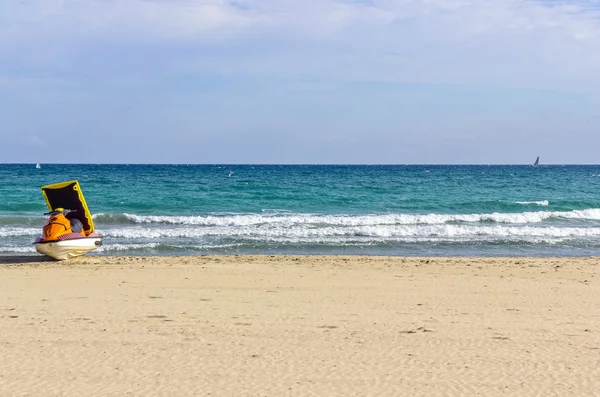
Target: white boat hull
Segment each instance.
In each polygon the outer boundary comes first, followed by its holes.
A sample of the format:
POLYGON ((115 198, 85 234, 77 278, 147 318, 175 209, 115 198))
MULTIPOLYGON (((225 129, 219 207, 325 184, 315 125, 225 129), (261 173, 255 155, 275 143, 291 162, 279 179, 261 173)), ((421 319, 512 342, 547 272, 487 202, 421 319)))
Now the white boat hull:
POLYGON ((39 242, 35 244, 37 252, 51 257, 57 260, 65 260, 86 254, 98 248, 102 245, 102 237, 84 237, 86 238, 81 238, 47 242, 39 242))

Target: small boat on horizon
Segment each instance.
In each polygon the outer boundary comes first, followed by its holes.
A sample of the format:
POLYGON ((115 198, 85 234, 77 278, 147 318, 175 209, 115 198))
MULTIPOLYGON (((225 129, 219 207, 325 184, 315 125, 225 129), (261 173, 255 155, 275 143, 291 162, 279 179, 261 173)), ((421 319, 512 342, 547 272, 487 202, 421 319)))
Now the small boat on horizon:
POLYGON ((40 169, 41 168, 40 163, 37 163, 36 165, 36 169, 40 169))
POLYGON ((539 162, 539 156, 538 156, 535 161, 533 165, 534 166, 538 166, 539 162))

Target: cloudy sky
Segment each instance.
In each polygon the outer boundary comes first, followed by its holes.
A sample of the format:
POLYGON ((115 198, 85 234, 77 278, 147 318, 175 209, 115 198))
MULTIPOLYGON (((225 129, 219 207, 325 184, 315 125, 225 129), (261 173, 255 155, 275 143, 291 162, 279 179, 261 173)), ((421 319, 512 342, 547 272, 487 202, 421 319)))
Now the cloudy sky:
POLYGON ((539 155, 543 163, 600 163, 600 1, 592 0, 29 0, 0 2, 0 162, 119 163, 438 163, 447 164, 530 163, 539 155))

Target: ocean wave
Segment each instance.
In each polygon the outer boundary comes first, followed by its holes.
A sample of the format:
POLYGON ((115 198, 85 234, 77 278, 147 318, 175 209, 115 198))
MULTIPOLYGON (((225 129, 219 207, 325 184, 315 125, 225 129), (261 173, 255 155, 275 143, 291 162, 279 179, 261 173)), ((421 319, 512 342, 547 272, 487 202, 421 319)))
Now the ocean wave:
POLYGON ((540 201, 519 201, 515 202, 518 204, 525 205, 532 205, 547 206, 549 205, 549 201, 547 200, 544 200, 540 201))
MULTIPOLYGON (((345 247, 383 249, 394 249, 401 246, 414 245, 414 249, 421 249, 443 245, 462 246, 467 250, 480 245, 506 247, 530 246, 581 247, 600 247, 600 228, 590 227, 541 227, 539 226, 442 224, 444 225, 392 225, 340 227, 336 226, 313 227, 308 224, 292 228, 267 226, 221 227, 210 228, 195 226, 188 226, 163 228, 152 225, 145 226, 139 225, 122 228, 110 228, 103 231, 104 243, 95 253, 140 252, 158 254, 172 252, 190 252, 203 251, 232 252, 236 250, 257 250, 268 249, 282 252, 286 250, 300 247, 304 249, 332 249, 345 247)), ((35 253, 30 236, 16 235, 3 240, 0 246, 0 253, 35 253)))
POLYGON ((20 215, 14 215, 0 215, 0 226, 11 226, 15 227, 20 226, 28 226, 39 225, 40 229, 43 226, 47 218, 41 215, 40 216, 20 215))
POLYGON ((116 244, 104 245, 97 249, 95 252, 114 252, 136 250, 134 249, 141 250, 145 250, 154 249, 160 245, 160 243, 131 244, 115 243, 116 244))
POLYGON ((174 251, 193 250, 224 249, 237 247, 241 244, 178 244, 165 242, 163 243, 119 243, 107 245, 104 245, 94 252, 100 253, 111 252, 136 251, 147 251, 151 250, 160 251, 174 251))
POLYGON ((8 246, 0 247, 0 253, 9 253, 28 254, 33 254, 37 253, 33 245, 29 245, 31 246, 8 246))
POLYGON ((27 228, 5 227, 0 227, 0 238, 7 237, 31 236, 37 236, 41 234, 42 230, 34 228, 27 228))
POLYGON ((342 227, 329 226, 317 228, 305 227, 288 228, 256 227, 223 227, 211 228, 193 227, 171 228, 150 228, 134 227, 108 230, 104 232, 105 237, 120 239, 141 239, 146 240, 169 239, 194 240, 211 238, 216 239, 281 239, 285 241, 292 239, 305 239, 316 244, 322 239, 332 237, 372 237, 384 240, 397 238, 414 237, 436 239, 465 237, 472 238, 501 239, 507 237, 537 237, 560 238, 593 237, 600 236, 600 228, 572 227, 540 227, 526 226, 514 227, 498 225, 492 226, 450 225, 380 225, 376 226, 342 227))
POLYGON ((226 226, 230 227, 268 225, 280 225, 288 227, 305 224, 312 225, 353 226, 402 225, 431 225, 451 223, 500 223, 521 224, 538 223, 551 219, 600 220, 600 208, 591 208, 582 210, 562 211, 537 211, 514 213, 460 214, 392 214, 350 215, 336 215, 300 214, 296 213, 284 214, 232 214, 197 216, 145 215, 127 214, 99 214, 95 216, 96 224, 156 224, 179 225, 191 225, 211 227, 226 226))

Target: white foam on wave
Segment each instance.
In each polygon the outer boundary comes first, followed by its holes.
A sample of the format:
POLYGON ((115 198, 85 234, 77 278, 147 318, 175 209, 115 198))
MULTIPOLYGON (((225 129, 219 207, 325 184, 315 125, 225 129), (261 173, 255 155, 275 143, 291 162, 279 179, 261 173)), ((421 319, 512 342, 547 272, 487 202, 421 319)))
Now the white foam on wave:
POLYGON ((18 254, 25 253, 32 253, 30 254, 36 253, 36 251, 32 244, 31 246, 27 246, 23 247, 22 246, 18 246, 0 247, 0 252, 7 253, 20 253, 18 254))
POLYGON ((520 201, 516 202, 517 204, 526 205, 532 205, 547 206, 549 205, 549 201, 547 200, 544 200, 540 201, 520 201))
POLYGON ((161 243, 150 243, 126 244, 115 243, 107 245, 106 244, 97 249, 96 252, 117 251, 126 251, 136 249, 153 249, 159 246, 161 243))
MULTIPOLYGON (((212 215, 204 216, 167 216, 122 214, 126 219, 135 224, 168 224, 175 225, 222 226, 253 226, 270 224, 290 227, 303 224, 342 226, 357 226, 439 224, 463 222, 468 223, 489 222, 519 224, 539 223, 552 218, 561 219, 600 220, 600 208, 595 208, 581 210, 565 211, 538 211, 515 213, 461 214, 390 214, 352 215, 282 214, 273 215, 265 214, 235 214, 219 216, 212 215)), ((545 205, 540 202, 535 202, 539 205, 545 205)))
POLYGON ((7 227, 0 227, 0 237, 6 237, 29 236, 37 236, 41 234, 41 229, 33 228, 29 228, 7 227))
POLYGON ((398 225, 354 226, 348 227, 328 226, 316 228, 307 226, 303 226, 291 228, 281 227, 216 227, 212 228, 198 227, 164 228, 155 228, 133 227, 107 230, 104 235, 111 238, 151 240, 164 239, 196 240, 209 238, 260 239, 274 239, 281 238, 285 240, 301 239, 317 243, 322 239, 332 237, 368 237, 379 238, 383 240, 411 237, 417 237, 435 240, 440 239, 462 237, 468 238, 475 237, 479 238, 484 237, 490 240, 511 237, 533 237, 556 238, 595 237, 600 236, 600 228, 582 227, 547 227, 494 225, 490 226, 460 225, 444 224, 442 225, 398 225))
POLYGON ((167 247, 171 249, 178 249, 182 250, 191 249, 219 249, 236 247, 241 244, 178 244, 170 242, 166 243, 119 243, 104 245, 94 252, 102 253, 103 252, 111 252, 144 250, 155 249, 162 247, 167 247))
MULTIPOLYGON (((262 247, 269 245, 281 247, 298 245, 309 246, 334 246, 341 247, 374 246, 390 244, 426 244, 430 243, 467 244, 562 244, 585 244, 600 245, 600 227, 570 227, 523 225, 489 224, 385 225, 368 226, 300 225, 289 227, 268 224, 259 226, 223 227, 183 226, 177 227, 158 227, 154 225, 140 225, 121 228, 117 227, 104 230, 104 244, 97 252, 170 250, 174 249, 189 250, 225 249, 235 247, 262 247)), ((22 237, 0 248, 1 253, 35 253, 29 237, 22 237)))

